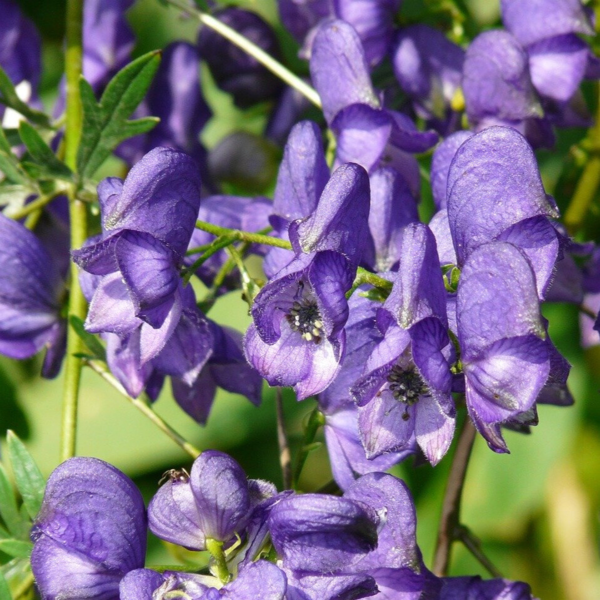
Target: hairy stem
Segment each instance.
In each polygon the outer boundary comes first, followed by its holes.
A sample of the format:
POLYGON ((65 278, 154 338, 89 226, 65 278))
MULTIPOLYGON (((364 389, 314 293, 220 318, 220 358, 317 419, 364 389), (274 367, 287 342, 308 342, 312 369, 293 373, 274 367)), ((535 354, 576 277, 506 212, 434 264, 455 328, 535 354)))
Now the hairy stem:
POLYGON ((254 58, 265 67, 290 86, 297 90, 316 106, 321 108, 321 101, 317 91, 254 43, 227 25, 211 15, 189 6, 184 0, 164 0, 168 3, 194 16, 204 25, 215 31, 254 58))
MULTIPOLYGON (((67 11, 66 95, 65 162, 72 170, 76 171, 76 159, 81 130, 82 116, 82 107, 79 92, 79 81, 82 70, 82 36, 83 0, 67 0, 67 11)), ((83 351, 83 342, 69 325, 68 332, 62 414, 62 427, 60 451, 61 460, 65 460, 75 455, 76 447, 78 398, 81 378, 82 360, 75 355, 83 351)), ((76 198, 76 187, 72 186, 69 191, 71 235, 71 250, 81 248, 87 237, 87 209, 86 204, 76 198)), ((80 288, 76 264, 71 263, 71 275, 68 311, 70 317, 74 315, 84 321, 87 309, 86 301, 80 288)))
POLYGON ((476 429, 468 417, 464 423, 453 458, 442 507, 442 511, 433 564, 433 573, 439 577, 447 576, 452 545, 455 540, 459 539, 460 525, 460 512, 462 493, 465 481, 468 464, 475 437, 476 429))
POLYGON ((158 427, 165 434, 194 459, 198 457, 201 452, 190 443, 159 416, 151 407, 146 395, 141 395, 140 398, 132 398, 118 380, 112 375, 101 361, 85 359, 85 364, 98 374, 132 404, 136 408, 158 427))
POLYGON ((310 414, 305 427, 303 442, 296 459, 296 464, 293 475, 292 482, 293 489, 297 489, 298 483, 305 463, 308 456, 313 448, 313 444, 318 428, 325 424, 324 416, 317 407, 310 414))
POLYGON ((598 89, 599 94, 595 126, 589 131, 588 138, 592 146, 592 153, 581 175, 574 192, 570 204, 565 212, 564 221, 565 225, 569 233, 573 235, 582 227, 590 207, 597 194, 600 183, 600 83, 598 89))
POLYGON ((276 387, 275 393, 276 399, 277 433, 279 451, 279 458, 281 467, 283 483, 283 488, 287 490, 291 488, 292 473, 291 466, 291 457, 289 445, 286 433, 285 422, 283 410, 282 391, 280 387, 276 387))

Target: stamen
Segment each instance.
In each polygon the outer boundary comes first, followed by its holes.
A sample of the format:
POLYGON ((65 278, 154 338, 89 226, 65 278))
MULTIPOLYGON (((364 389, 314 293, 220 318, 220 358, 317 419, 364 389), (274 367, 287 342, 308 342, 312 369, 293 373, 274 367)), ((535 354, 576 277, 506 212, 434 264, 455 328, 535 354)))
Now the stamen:
MULTIPOLYGON (((418 401, 420 396, 426 394, 428 390, 426 385, 418 372, 414 369, 403 370, 399 365, 395 365, 392 369, 387 378, 389 385, 389 389, 392 393, 395 399, 409 406, 413 405, 418 401)), ((402 419, 407 420, 409 416, 406 409, 402 419)))
POLYGON ((323 323, 316 301, 310 298, 300 298, 294 302, 287 315, 286 318, 292 330, 299 332, 302 338, 307 341, 319 344, 324 336, 323 323))

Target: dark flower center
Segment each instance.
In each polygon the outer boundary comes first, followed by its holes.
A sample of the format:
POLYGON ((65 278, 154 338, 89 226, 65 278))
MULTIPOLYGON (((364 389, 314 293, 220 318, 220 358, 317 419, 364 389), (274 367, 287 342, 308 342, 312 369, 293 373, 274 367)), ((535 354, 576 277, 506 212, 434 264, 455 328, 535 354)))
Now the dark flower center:
POLYGON ((418 372, 414 369, 404 370, 397 364, 392 369, 387 378, 389 385, 389 389, 392 393, 395 399, 409 406, 413 405, 418 401, 419 397, 427 392, 427 387, 418 372))
POLYGON ((303 299, 294 302, 286 318, 292 330, 300 333, 303 339, 319 344, 322 340, 324 334, 322 318, 316 302, 311 299, 303 299))

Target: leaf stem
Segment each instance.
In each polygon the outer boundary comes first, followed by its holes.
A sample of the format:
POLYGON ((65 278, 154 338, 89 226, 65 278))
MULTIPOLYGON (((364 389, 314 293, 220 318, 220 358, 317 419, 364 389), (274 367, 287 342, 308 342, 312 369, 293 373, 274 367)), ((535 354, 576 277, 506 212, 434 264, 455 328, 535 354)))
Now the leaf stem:
POLYGON ((217 575, 222 583, 227 583, 230 581, 231 577, 227 566, 225 554, 223 550, 223 542, 210 538, 206 538, 206 547, 211 556, 214 558, 217 570, 217 575))
POLYGON ((466 417, 453 458, 442 507, 442 511, 435 552, 433 564, 433 573, 439 577, 447 576, 452 545, 455 540, 459 539, 460 525, 460 511, 462 494, 465 481, 468 463, 475 438, 476 430, 470 419, 466 417))
POLYGON ((232 238, 232 243, 235 241, 243 241, 247 242, 267 245, 281 248, 291 250, 292 246, 290 242, 271 236, 258 233, 251 233, 240 230, 223 227, 202 221, 196 221, 196 228, 203 230, 216 236, 227 236, 232 238))
POLYGON ((202 453, 186 440, 157 414, 151 407, 146 395, 141 395, 140 398, 132 398, 118 380, 111 374, 103 363, 99 361, 90 359, 84 359, 85 364, 98 374, 150 420, 164 433, 193 458, 197 458, 202 453))
POLYGON ((313 443, 318 429, 325 424, 325 420, 324 416, 317 407, 310 413, 305 428, 303 442, 296 459, 296 466, 293 474, 292 483, 292 488, 297 489, 298 483, 305 463, 308 456, 313 448, 313 443))
POLYGON ((64 194, 67 190, 61 188, 49 194, 40 196, 35 200, 15 211, 5 211, 4 214, 14 220, 19 220, 30 215, 30 214, 43 208, 59 195, 64 194))
POLYGON ((194 16, 203 24, 218 33, 250 55, 279 78, 302 94, 317 107, 322 107, 319 95, 313 88, 254 43, 211 15, 188 5, 184 0, 165 0, 166 3, 178 8, 194 16))
POLYGON ((580 177, 568 207, 565 212, 564 221, 566 227, 569 233, 573 235, 581 228, 600 185, 600 84, 598 84, 598 92, 596 120, 588 135, 588 139, 591 143, 592 147, 592 153, 580 177))
POLYGON ((277 431, 277 435, 279 450, 279 458, 281 467, 283 483, 283 489, 287 490, 291 488, 292 473, 291 468, 291 457, 289 445, 286 432, 282 398, 282 392, 281 387, 277 386, 275 391, 276 405, 277 431))
MULTIPOLYGON (((67 82, 66 101, 65 163, 74 171, 76 170, 76 159, 81 130, 82 116, 82 108, 79 90, 79 81, 82 71, 82 38, 83 0, 68 0, 66 29, 67 35, 66 68, 66 78, 67 82)), ((76 450, 77 416, 78 400, 81 376, 82 362, 76 355, 83 351, 83 343, 70 326, 68 332, 62 414, 62 427, 60 447, 60 456, 63 461, 75 455, 76 450)), ((71 236, 71 249, 78 249, 83 245, 87 237, 87 205, 76 197, 76 188, 73 184, 69 189, 71 236)), ((84 320, 87 312, 86 301, 79 284, 77 266, 72 261, 68 314, 84 320)))
POLYGON ((493 564, 483 551, 481 546, 481 542, 466 526, 459 525, 456 532, 457 537, 488 572, 495 578, 502 578, 502 574, 493 564))

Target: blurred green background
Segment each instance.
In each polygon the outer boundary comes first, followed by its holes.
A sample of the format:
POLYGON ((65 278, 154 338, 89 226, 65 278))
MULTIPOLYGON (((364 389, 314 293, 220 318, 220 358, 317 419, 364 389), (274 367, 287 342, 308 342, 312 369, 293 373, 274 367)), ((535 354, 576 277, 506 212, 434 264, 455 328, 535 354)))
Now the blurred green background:
MULTIPOLYGON (((464 493, 463 520, 482 540, 484 548, 506 578, 528 581, 536 595, 546 600, 597 600, 600 596, 600 397, 600 348, 583 353, 579 345, 578 310, 572 306, 552 305, 543 309, 550 322, 551 337, 573 366, 569 383, 577 402, 573 408, 539 407, 540 423, 529 436, 506 432, 511 455, 495 455, 480 438, 476 442, 464 493)), ((105 459, 132 476, 149 500, 166 468, 190 467, 190 458, 94 373, 84 371, 79 418, 78 453, 105 459)), ((265 400, 258 410, 243 398, 219 392, 208 425, 201 429, 176 406, 167 386, 156 404, 156 411, 200 449, 215 448, 230 452, 252 477, 272 480, 281 486, 275 425, 274 393, 265 387, 265 400)), ((1 358, 0 367, 1 430, 13 429, 23 438, 46 476, 58 463, 62 378, 47 382, 39 378, 39 359, 18 363, 1 358)), ((436 467, 414 467, 411 460, 395 470, 408 483, 416 500, 419 528, 418 539, 428 565, 433 554, 441 502, 452 452, 436 467)), ((49 108, 52 104, 63 68, 64 0, 20 0, 20 4, 42 33, 44 41, 42 97, 49 108)), ((136 56, 176 39, 196 40, 197 28, 195 21, 182 18, 155 0, 138 0, 127 16, 137 36, 136 56)), ((266 104, 241 113, 214 85, 206 68, 202 69, 203 91, 215 114, 202 137, 209 148, 236 129, 260 134, 270 108, 266 104)), ((564 209, 583 165, 581 154, 574 150, 586 131, 561 132, 555 152, 539 152, 540 166, 547 189, 564 209)), ((244 330, 248 323, 247 307, 236 292, 221 299, 210 314, 217 322, 244 330)), ((296 45, 278 24, 274 0, 244 0, 233 3, 255 9, 277 27, 287 61, 306 73, 306 66, 295 59, 296 45)), ((305 490, 315 490, 332 480, 324 447, 310 455, 301 484, 305 490)), ((303 420, 314 405, 312 399, 299 404, 286 392, 283 402, 293 450, 299 445, 303 420)), ((466 3, 474 24, 485 27, 498 24, 498 2, 473 0, 466 3)), ((148 564, 172 564, 184 559, 196 560, 190 553, 178 554, 156 539, 150 539, 148 564)), ((451 574, 487 574, 471 555, 455 544, 451 574)), ((587 239, 600 238, 598 206, 596 202, 582 236, 587 239)), ((424 2, 405 0, 407 16, 419 15, 426 8, 424 2)), ((277 165, 265 164, 265 190, 272 188, 277 165)), ((427 184, 423 184, 424 212, 429 210, 431 199, 427 184)), ((104 167, 105 174, 113 174, 119 166, 115 160, 104 167)), ((592 86, 585 90, 591 106, 595 103, 592 86)))

